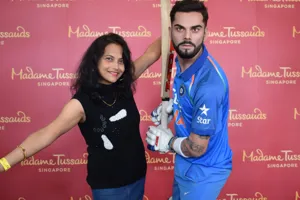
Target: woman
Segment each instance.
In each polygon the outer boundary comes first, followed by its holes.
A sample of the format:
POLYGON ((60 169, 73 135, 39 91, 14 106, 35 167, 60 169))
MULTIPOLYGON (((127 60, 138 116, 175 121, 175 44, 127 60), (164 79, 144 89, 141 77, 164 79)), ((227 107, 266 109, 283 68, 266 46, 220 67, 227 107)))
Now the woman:
POLYGON ((143 200, 146 169, 145 151, 139 130, 140 116, 133 97, 133 93, 135 88, 134 81, 151 65, 160 58, 160 39, 157 40, 149 46, 146 52, 133 63, 131 59, 131 53, 126 43, 122 37, 112 33, 102 36, 96 39, 87 50, 83 57, 77 72, 78 77, 72 86, 75 94, 70 101, 66 104, 57 118, 47 126, 30 135, 23 143, 5 157, 0 160, 0 173, 7 170, 22 160, 35 154, 52 143, 62 135, 78 124, 81 132, 87 144, 88 158, 88 170, 87 181, 92 190, 94 200, 130 199, 135 200, 143 200))

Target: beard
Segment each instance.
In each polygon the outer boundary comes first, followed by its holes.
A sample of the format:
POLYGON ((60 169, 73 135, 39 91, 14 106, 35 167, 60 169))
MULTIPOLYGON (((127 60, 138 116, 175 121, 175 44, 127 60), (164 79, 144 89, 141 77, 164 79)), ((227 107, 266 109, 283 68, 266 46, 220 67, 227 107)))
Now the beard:
POLYGON ((177 45, 176 46, 174 42, 172 39, 173 46, 175 50, 179 57, 181 57, 183 59, 190 59, 194 57, 198 54, 202 47, 203 43, 203 40, 202 43, 200 45, 196 46, 194 43, 187 41, 182 42, 177 45), (185 44, 192 45, 194 48, 194 50, 189 52, 188 49, 182 50, 180 49, 180 45, 187 45, 185 44))

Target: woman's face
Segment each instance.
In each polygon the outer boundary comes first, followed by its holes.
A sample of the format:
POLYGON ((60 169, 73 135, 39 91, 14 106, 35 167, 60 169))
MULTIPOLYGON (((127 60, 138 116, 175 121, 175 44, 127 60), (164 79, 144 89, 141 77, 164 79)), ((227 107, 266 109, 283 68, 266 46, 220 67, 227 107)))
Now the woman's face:
POLYGON ((99 81, 101 82, 100 83, 108 85, 114 83, 121 77, 125 70, 125 66, 124 65, 122 56, 123 50, 121 46, 117 44, 110 44, 106 46, 103 56, 100 59, 98 63, 98 71, 103 79, 99 81))

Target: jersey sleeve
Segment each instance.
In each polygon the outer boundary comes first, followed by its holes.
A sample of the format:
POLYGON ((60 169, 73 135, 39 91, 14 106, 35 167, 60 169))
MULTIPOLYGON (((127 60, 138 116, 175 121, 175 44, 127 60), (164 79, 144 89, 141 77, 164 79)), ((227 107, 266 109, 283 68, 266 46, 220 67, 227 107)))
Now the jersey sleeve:
POLYGON ((206 86, 205 88, 203 87, 198 88, 195 94, 194 99, 193 115, 191 131, 196 134, 204 136, 209 136, 213 135, 216 131, 217 126, 218 122, 222 119, 219 119, 221 111, 221 106, 222 92, 215 86, 209 86, 211 87, 206 86))

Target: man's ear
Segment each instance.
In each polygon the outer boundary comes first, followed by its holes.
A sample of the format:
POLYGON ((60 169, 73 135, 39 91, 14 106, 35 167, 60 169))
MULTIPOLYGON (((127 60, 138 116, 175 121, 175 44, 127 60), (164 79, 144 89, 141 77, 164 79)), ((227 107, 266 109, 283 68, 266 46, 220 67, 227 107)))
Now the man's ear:
POLYGON ((207 26, 204 31, 204 40, 205 42, 208 37, 208 31, 207 26))

